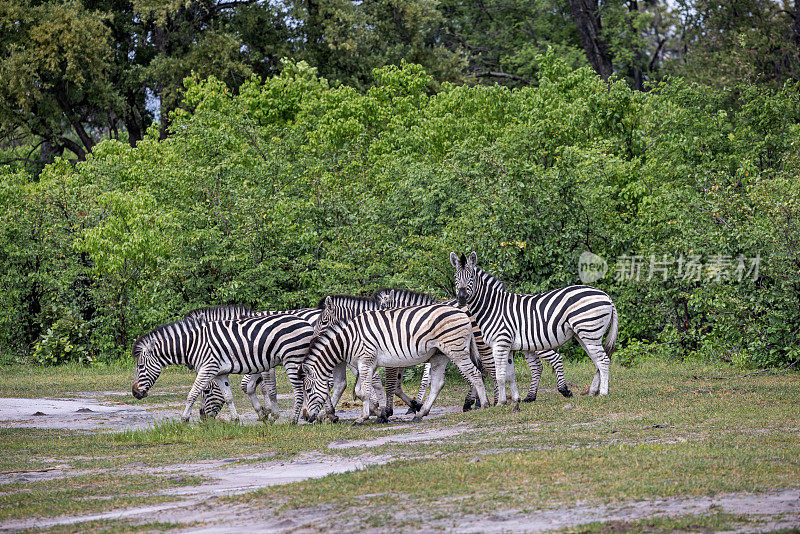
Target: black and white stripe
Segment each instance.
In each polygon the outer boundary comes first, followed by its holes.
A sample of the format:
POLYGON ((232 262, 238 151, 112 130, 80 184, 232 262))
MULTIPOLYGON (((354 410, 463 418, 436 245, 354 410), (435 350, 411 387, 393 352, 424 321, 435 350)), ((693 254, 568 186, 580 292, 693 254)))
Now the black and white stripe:
MULTIPOLYGON (((564 397, 571 397, 572 393, 569 389, 563 372, 563 358, 554 350, 537 352, 526 352, 525 357, 530 369, 532 378, 527 397, 523 400, 527 402, 534 401, 536 398, 543 368, 541 359, 547 361, 552 367, 556 376, 558 390, 564 397)), ((409 290, 397 289, 382 289, 374 296, 385 306, 393 305, 399 307, 434 303, 439 301, 434 296, 409 290)), ((492 360, 490 347, 484 343, 482 334, 479 327, 473 321, 473 332, 482 358, 492 360)), ((421 404, 428 382, 428 368, 426 367, 418 394, 417 399, 421 404)), ((474 393, 471 389, 465 402, 465 411, 475 400, 474 393)), ((460 308, 457 299, 451 299, 440 302, 460 308)))
POLYGON ((590 390, 591 394, 608 395, 609 357, 613 351, 618 331, 618 318, 616 309, 610 297, 602 291, 588 286, 574 285, 535 295, 518 294, 505 291, 504 284, 477 266, 477 255, 473 251, 468 258, 451 253, 450 260, 455 270, 455 287, 458 300, 467 304, 473 317, 482 330, 486 343, 492 347, 500 393, 500 403, 506 403, 505 381, 507 373, 513 401, 520 401, 515 381, 511 350, 521 350, 526 352, 526 359, 532 357, 528 353, 555 349, 574 337, 595 363, 596 371, 590 390), (605 344, 602 337, 607 333, 605 344))
MULTIPOLYGON (((348 321, 357 315, 366 311, 384 309, 388 306, 387 301, 381 301, 375 296, 329 295, 320 300, 319 306, 321 314, 315 328, 315 337, 332 325, 348 321)), ((386 400, 383 393, 392 399, 394 394, 401 398, 409 407, 410 411, 415 414, 422 405, 406 395, 399 386, 394 385, 398 382, 397 377, 403 370, 388 368, 386 372, 387 385, 391 383, 393 393, 385 391, 377 374, 372 378, 373 384, 373 390, 379 398, 373 398, 373 402, 386 400)), ((329 417, 333 414, 336 406, 346 386, 345 363, 343 363, 333 370, 331 389, 330 402, 326 404, 326 411, 329 417)), ((393 413, 393 402, 385 402, 389 414, 380 414, 379 420, 393 413)), ((358 377, 356 387, 359 387, 358 377)))
POLYGON ((370 414, 371 377, 377 367, 406 367, 430 361, 432 365, 431 393, 414 420, 427 415, 444 382, 444 369, 449 358, 477 390, 483 404, 487 404, 485 390, 478 371, 470 360, 471 354, 477 354, 469 317, 461 310, 446 305, 435 305, 367 311, 347 322, 334 325, 317 337, 312 343, 303 366, 310 416, 315 417, 321 408, 327 393, 327 384, 334 367, 344 361, 357 365, 361 386, 356 392, 363 402, 362 416, 357 422, 364 422, 370 414))
MULTIPOLYGON (((379 303, 382 309, 397 307, 424 305, 438 303, 456 307, 468 314, 468 307, 459 305, 456 299, 452 299, 445 301, 440 301, 434 296, 419 292, 395 288, 385 288, 376 292, 374 297, 379 303)), ((472 322, 472 330, 481 359, 472 362, 481 370, 482 378, 491 375, 495 386, 495 403, 498 395, 494 373, 494 365, 491 348, 483 340, 482 332, 473 319, 472 322)), ((421 405, 430 383, 430 365, 426 363, 419 390, 415 401, 421 405)), ((476 408, 481 406, 474 389, 470 389, 464 403, 464 411, 470 410, 474 403, 476 408)), ((391 385, 387 383, 387 389, 391 385)))
MULTIPOLYGON (((137 363, 137 372, 132 391, 136 398, 143 398, 166 365, 181 364, 197 370, 197 376, 188 396, 182 419, 188 422, 191 408, 202 390, 206 389, 212 380, 219 386, 234 418, 238 418, 227 378, 228 374, 254 374, 269 370, 278 365, 284 365, 295 395, 295 412, 293 421, 296 422, 303 402, 303 389, 299 371, 313 333, 313 327, 305 320, 292 314, 276 314, 267 316, 218 321, 206 321, 193 317, 160 327, 142 337, 134 343, 132 351, 137 363)), ((254 407, 258 413, 263 413, 263 409, 253 395, 254 407)))

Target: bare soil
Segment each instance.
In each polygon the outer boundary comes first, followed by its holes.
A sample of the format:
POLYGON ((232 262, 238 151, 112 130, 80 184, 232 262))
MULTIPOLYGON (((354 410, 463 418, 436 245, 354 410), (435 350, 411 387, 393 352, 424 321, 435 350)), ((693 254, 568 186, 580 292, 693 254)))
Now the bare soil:
MULTIPOLYGON (((471 430, 467 423, 441 429, 406 424, 413 417, 398 409, 393 423, 382 428, 407 431, 369 440, 339 440, 326 445, 331 454, 315 452, 303 454, 291 460, 277 461, 264 457, 242 465, 241 457, 183 464, 158 469, 157 474, 198 475, 211 478, 211 482, 200 485, 188 485, 155 493, 175 497, 174 501, 95 514, 16 520, 0 523, 0 532, 46 528, 89 521, 126 519, 134 523, 166 522, 187 524, 187 532, 237 532, 249 527, 264 532, 312 532, 324 525, 340 530, 369 531, 369 526, 342 516, 341 511, 321 507, 280 512, 270 509, 256 509, 242 505, 208 506, 206 501, 211 497, 246 493, 260 488, 326 476, 391 462, 408 456, 400 452, 341 457, 335 451, 368 450, 381 445, 441 441, 471 430)), ((757 526, 749 525, 741 531, 767 531, 800 526, 800 489, 787 489, 758 494, 739 493, 720 496, 645 500, 602 505, 579 503, 567 507, 524 513, 514 510, 499 510, 490 516, 429 516, 425 510, 417 510, 418 516, 409 518, 418 530, 465 532, 544 532, 596 522, 609 523, 667 516, 700 515, 723 512, 764 519, 757 526)), ((113 392, 79 393, 73 398, 0 398, 0 427, 27 427, 76 430, 88 432, 144 428, 164 419, 177 418, 179 413, 176 402, 136 406, 107 400, 113 392)), ((4 484, 66 478, 86 473, 62 464, 45 469, 0 472, 0 493, 4 484)), ((379 496, 376 500, 384 504, 364 507, 363 514, 392 513, 391 505, 379 496)), ((361 411, 358 407, 346 404, 337 414, 344 420, 355 419, 361 411)), ((434 407, 431 418, 460 411, 460 406, 434 407)), ((251 410, 242 414, 246 422, 258 424, 251 410)), ((355 516, 360 515, 357 509, 350 512, 355 516)), ((280 404, 286 411, 289 402, 280 404)))

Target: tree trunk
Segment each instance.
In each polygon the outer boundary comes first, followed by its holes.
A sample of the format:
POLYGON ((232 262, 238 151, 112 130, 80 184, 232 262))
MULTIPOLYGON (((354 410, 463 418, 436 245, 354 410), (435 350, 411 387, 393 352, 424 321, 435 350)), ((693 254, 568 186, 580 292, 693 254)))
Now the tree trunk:
POLYGON ((606 81, 612 73, 612 58, 607 43, 601 38, 602 28, 598 0, 569 0, 572 16, 577 28, 588 60, 596 72, 606 81))

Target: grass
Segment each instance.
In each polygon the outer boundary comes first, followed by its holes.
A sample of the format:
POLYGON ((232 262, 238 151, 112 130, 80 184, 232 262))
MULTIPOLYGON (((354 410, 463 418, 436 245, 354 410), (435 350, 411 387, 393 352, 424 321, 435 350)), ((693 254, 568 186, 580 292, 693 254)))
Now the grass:
MULTIPOLYGON (((363 527, 410 529, 421 520, 446 525, 463 517, 482 516, 501 510, 531 511, 569 506, 577 502, 598 504, 677 496, 699 496, 733 492, 756 492, 800 486, 800 413, 795 406, 800 394, 800 374, 790 372, 737 377, 734 369, 715 364, 662 362, 655 359, 630 369, 612 365, 611 395, 603 399, 577 395, 568 399, 553 392, 553 376, 546 372, 538 400, 513 413, 506 406, 430 419, 418 425, 400 423, 390 430, 381 425, 235 425, 219 421, 186 425, 167 421, 150 429, 108 433, 87 433, 25 429, 0 429, 0 471, 39 469, 65 464, 76 470, 97 473, 85 496, 77 498, 56 481, 0 485, 0 519, 80 513, 141 504, 164 496, 145 492, 130 479, 130 464, 148 469, 174 464, 228 458, 243 462, 269 459, 280 460, 311 450, 330 455, 392 455, 393 463, 235 496, 208 498, 212 506, 240 506, 302 516, 308 510, 330 509, 330 526, 354 528, 355 516, 363 527), (326 445, 338 440, 367 440, 411 431, 449 430, 456 434, 444 439, 412 443, 396 442, 367 449, 362 447, 331 451, 326 445), (731 379, 711 379, 725 374, 731 379), (23 504, 13 508, 14 498, 23 504)), ((18 366, 4 369, 0 395, 22 397, 72 394, 83 391, 128 391, 133 372, 128 367, 24 369, 18 366)), ((704 531, 741 523, 742 519, 719 513, 714 516, 662 519, 612 525, 587 525, 585 532, 626 531, 704 531)), ((180 404, 194 376, 172 369, 160 377, 150 398, 180 404)), ((588 361, 566 364, 567 380, 581 386, 589 384, 594 370, 588 361)), ((466 387, 455 379, 446 386, 436 404, 461 405, 466 387)), ((527 389, 528 374, 522 363, 517 376, 523 390, 527 389)), ((249 410, 247 400, 236 390, 238 409, 249 410)), ((279 372, 281 392, 289 392, 284 376, 279 372)), ((165 523, 150 530, 167 530, 173 527, 165 523)), ((88 525, 85 530, 102 530, 102 525, 88 525)), ((79 476, 67 479, 81 485, 79 476)), ((128 395, 125 402, 140 403, 128 395)), ((171 482, 150 480, 157 485, 171 482)))
POLYGON ((170 488, 201 484, 206 478, 194 476, 173 476, 169 477, 146 475, 133 473, 124 475, 94 474, 70 477, 68 485, 61 479, 22 483, 5 484, 0 499, 0 521, 39 516, 50 517, 62 515, 104 511, 133 506, 139 506, 174 500, 175 498, 151 493, 170 488))

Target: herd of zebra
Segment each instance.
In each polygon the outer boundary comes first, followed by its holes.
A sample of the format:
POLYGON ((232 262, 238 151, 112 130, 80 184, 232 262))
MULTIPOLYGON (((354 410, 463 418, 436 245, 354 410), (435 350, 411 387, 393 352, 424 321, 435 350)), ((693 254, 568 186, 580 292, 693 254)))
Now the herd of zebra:
POLYGON ((346 387, 346 367, 356 374, 355 394, 362 400, 362 413, 356 423, 363 423, 373 413, 384 423, 393 413, 393 396, 398 395, 416 415, 415 422, 428 414, 444 383, 445 366, 451 360, 471 386, 463 408, 489 406, 483 378, 492 376, 494 387, 494 403, 505 404, 511 401, 517 410, 521 399, 517 388, 512 355, 515 350, 523 350, 532 378, 526 401, 535 401, 544 359, 554 368, 560 394, 571 396, 563 371, 562 357, 555 350, 574 337, 595 364, 596 371, 588 393, 608 395, 610 358, 617 338, 619 316, 609 295, 590 286, 574 285, 531 296, 506 291, 503 283, 478 266, 475 251, 468 256, 449 254, 455 273, 455 300, 439 301, 430 295, 401 289, 384 289, 369 297, 331 295, 323 298, 317 307, 282 311, 253 311, 246 306, 226 305, 194 310, 178 321, 158 327, 135 341, 132 351, 137 366, 132 392, 137 399, 145 397, 165 366, 182 364, 198 372, 181 417, 188 422, 193 404, 201 397, 201 417, 215 416, 227 403, 233 420, 238 419, 227 375, 243 374, 242 387, 260 418, 268 420, 278 417, 275 366, 284 366, 294 395, 293 423, 297 423, 302 412, 305 420, 337 420, 334 409, 346 387), (415 398, 408 397, 399 386, 403 368, 425 364, 422 383, 415 398), (377 367, 385 367, 385 385, 376 372, 377 367), (263 391, 264 404, 259 400, 258 387, 263 391))

